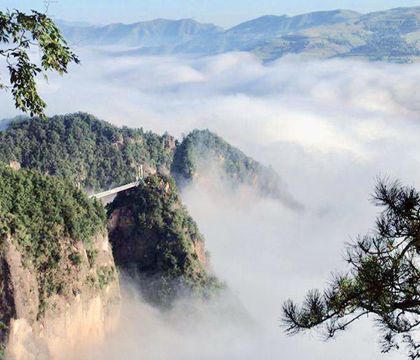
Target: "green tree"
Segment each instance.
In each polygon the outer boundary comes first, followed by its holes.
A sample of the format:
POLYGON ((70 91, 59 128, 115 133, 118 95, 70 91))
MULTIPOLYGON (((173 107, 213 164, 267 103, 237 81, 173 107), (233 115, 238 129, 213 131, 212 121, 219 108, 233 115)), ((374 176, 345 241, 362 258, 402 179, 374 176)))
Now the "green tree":
POLYGON ((28 113, 32 116, 37 115, 43 117, 46 104, 37 92, 36 77, 42 73, 46 77, 46 72, 51 70, 62 74, 67 72, 68 65, 72 62, 79 63, 78 57, 72 53, 54 22, 46 15, 33 10, 29 15, 16 10, 4 12, 0 12, 0 55, 5 59, 10 77, 8 83, 0 82, 0 88, 9 89, 13 96, 16 108, 28 113), (38 49, 41 55, 39 64, 33 61, 30 57, 32 49, 38 49))
POLYGON ((356 242, 348 247, 347 260, 350 268, 347 273, 336 275, 327 289, 322 293, 317 290, 309 291, 302 306, 297 306, 293 301, 289 300, 283 304, 283 321, 289 334, 294 334, 313 328, 320 328, 324 330, 327 338, 332 338, 340 331, 345 330, 358 319, 368 315, 373 316, 382 334, 381 339, 382 351, 387 352, 405 345, 410 359, 420 359, 420 345, 418 335, 420 328, 420 271, 419 267, 420 239, 420 194, 413 188, 403 186, 398 182, 379 181, 374 194, 375 205, 384 207, 376 222, 375 231, 368 235, 358 238, 356 242))
POLYGON ((170 307, 177 296, 189 294, 201 298, 208 298, 214 296, 224 285, 207 269, 206 260, 200 257, 200 252, 205 258, 204 247, 204 239, 197 225, 181 202, 177 188, 172 178, 159 174, 149 176, 135 188, 119 193, 111 204, 107 206, 109 218, 120 217, 117 225, 109 233, 115 261, 118 266, 136 279, 146 300, 161 307, 170 307))

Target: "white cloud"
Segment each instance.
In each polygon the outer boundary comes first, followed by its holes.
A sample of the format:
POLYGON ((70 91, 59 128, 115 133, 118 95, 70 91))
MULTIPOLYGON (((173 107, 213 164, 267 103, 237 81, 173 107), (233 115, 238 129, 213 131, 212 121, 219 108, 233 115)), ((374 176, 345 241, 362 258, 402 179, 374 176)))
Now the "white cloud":
MULTIPOLYGON (((263 65, 252 55, 244 53, 234 53, 205 58, 155 57, 115 57, 86 52, 82 54, 82 66, 73 66, 70 74, 58 80, 54 77, 48 86, 41 82, 42 91, 49 101, 49 114, 77 111, 87 111, 114 123, 145 127, 160 132, 167 130, 179 136, 196 127, 208 127, 242 146, 258 142, 263 137, 269 142, 278 141, 295 143, 309 151, 333 152, 346 151, 358 157, 374 157, 378 150, 371 146, 377 139, 390 140, 396 136, 412 142, 416 136, 411 129, 418 126, 416 122, 419 111, 417 85, 420 77, 417 65, 371 64, 347 61, 304 61, 294 58, 286 58, 269 65, 263 65)), ((12 112, 8 95, 3 94, 0 100, 6 117, 12 112)))
MULTIPOLYGON (((153 358, 153 348, 159 348, 161 358, 175 358, 174 351, 186 358, 237 359, 274 358, 297 359, 380 359, 375 333, 366 322, 354 325, 354 331, 326 344, 310 337, 287 338, 281 333, 277 322, 282 301, 289 297, 300 299, 306 289, 322 286, 329 278, 330 270, 341 269, 344 243, 352 237, 371 229, 377 210, 368 202, 376 177, 381 174, 399 178, 406 183, 420 187, 419 142, 420 94, 417 90, 420 79, 420 64, 397 65, 338 60, 322 61, 304 61, 291 57, 264 65, 250 54, 236 53, 204 58, 148 57, 107 57, 93 53, 82 54, 83 66, 72 68, 69 75, 41 87, 48 101, 50 114, 78 111, 87 111, 115 124, 142 127, 159 132, 167 131, 178 136, 195 128, 209 128, 263 163, 272 165, 286 182, 292 194, 305 205, 307 212, 298 215, 268 200, 251 200, 236 195, 216 193, 205 186, 188 188, 184 194, 184 199, 206 237, 216 272, 225 279, 261 327, 260 337, 251 342, 245 333, 238 332, 236 342, 231 347, 222 330, 228 324, 221 322, 209 328, 205 322, 164 321, 153 327, 141 320, 150 318, 146 310, 133 317, 152 348, 133 345, 143 359, 153 358), (188 327, 186 331, 172 330, 173 324, 188 327), (162 326, 166 335, 160 343, 162 326), (223 350, 218 354, 215 347, 223 350)), ((8 97, 2 95, 0 102, 5 117, 13 112, 8 97)), ((136 334, 128 331, 121 336, 136 339, 136 334)), ((398 353, 384 358, 399 359, 398 353)))

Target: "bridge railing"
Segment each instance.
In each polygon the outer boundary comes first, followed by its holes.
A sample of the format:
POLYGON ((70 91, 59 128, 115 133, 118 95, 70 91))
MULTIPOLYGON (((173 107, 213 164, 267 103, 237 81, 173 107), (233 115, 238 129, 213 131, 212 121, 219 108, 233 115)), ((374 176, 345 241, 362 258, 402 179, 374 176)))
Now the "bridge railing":
POLYGON ((117 193, 123 191, 127 190, 134 187, 138 186, 140 183, 144 178, 144 173, 143 166, 142 164, 136 168, 136 181, 128 184, 124 185, 105 191, 95 194, 90 195, 89 198, 96 198, 98 199, 106 197, 117 193))
POLYGON ((89 198, 96 198, 98 199, 106 197, 111 195, 116 194, 122 191, 124 191, 137 186, 139 185, 140 181, 136 181, 136 182, 131 183, 121 186, 105 191, 95 194, 90 195, 89 198))

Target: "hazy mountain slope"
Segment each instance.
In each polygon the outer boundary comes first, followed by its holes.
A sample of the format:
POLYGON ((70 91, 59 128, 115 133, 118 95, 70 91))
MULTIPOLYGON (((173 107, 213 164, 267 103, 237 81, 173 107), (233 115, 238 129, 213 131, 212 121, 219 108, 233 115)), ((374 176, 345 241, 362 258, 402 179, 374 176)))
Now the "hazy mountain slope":
POLYGON ((273 36, 294 32, 304 29, 314 27, 344 23, 360 17, 359 13, 347 10, 337 10, 333 11, 326 11, 316 12, 290 17, 285 15, 281 16, 275 16, 271 15, 259 17, 259 18, 242 23, 224 32, 229 35, 233 35, 236 34, 242 36, 247 34, 254 37, 258 35, 273 36))
POLYGON ((151 22, 128 25, 116 24, 103 27, 64 27, 64 33, 72 41, 83 38, 86 45, 127 45, 138 48, 122 54, 151 54, 155 55, 172 53, 183 54, 212 55, 230 51, 250 51, 267 62, 288 54, 300 54, 307 57, 325 58, 338 57, 357 57, 372 60, 381 60, 397 62, 415 61, 420 54, 420 6, 411 8, 400 8, 366 14, 362 14, 349 10, 320 11, 291 17, 285 15, 281 16, 267 15, 239 24, 225 31, 213 25, 196 23, 192 20, 156 20, 151 22))
POLYGON ((405 61, 420 55, 420 44, 418 40, 420 35, 420 7, 414 8, 400 8, 387 11, 373 13, 362 16, 356 25, 361 27, 367 34, 365 44, 352 48, 349 53, 344 55, 353 56, 363 56, 375 60, 388 60, 405 61))
MULTIPOLYGON (((307 56, 320 58, 339 57, 362 57, 371 60, 383 60, 401 62, 405 62, 413 60, 420 55, 420 8, 400 8, 363 15, 348 11, 336 11, 313 13, 292 17, 283 17, 266 16, 241 24, 217 36, 208 48, 207 54, 238 50, 251 51, 262 59, 267 61, 276 59, 287 54, 300 54, 307 56)), ((187 52, 193 53, 205 50, 205 44, 199 39, 194 39, 188 43, 179 45, 175 50, 180 53, 187 52)))
POLYGON ((386 31, 397 31, 403 34, 419 30, 420 5, 419 7, 407 8, 397 8, 385 11, 374 12, 361 16, 357 22, 363 24, 364 27, 373 31, 377 30, 386 31))
POLYGON ((2 131, 6 129, 10 123, 12 121, 9 119, 4 119, 0 120, 0 131, 2 131))
POLYGON ((80 45, 107 45, 152 47, 167 46, 174 46, 180 43, 188 41, 196 37, 205 37, 216 34, 222 29, 212 24, 203 24, 190 19, 183 19, 174 21, 163 19, 157 19, 152 21, 133 23, 135 24, 112 24, 100 27, 96 26, 70 26, 64 23, 59 24, 65 37, 72 43, 80 45))
POLYGON ((302 209, 302 205, 297 202, 287 191, 285 186, 278 175, 272 168, 264 166, 246 155, 241 151, 228 143, 220 137, 208 130, 194 130, 184 138, 182 142, 176 149, 171 169, 173 175, 180 185, 192 181, 200 177, 208 177, 217 184, 220 180, 225 185, 229 186, 232 191, 238 190, 242 187, 249 187, 255 190, 261 196, 269 197, 280 200, 286 205, 294 209, 302 209))
POLYGON ((23 121, 28 119, 28 116, 24 115, 20 115, 12 118, 8 118, 0 120, 0 131, 6 130, 12 123, 23 121))

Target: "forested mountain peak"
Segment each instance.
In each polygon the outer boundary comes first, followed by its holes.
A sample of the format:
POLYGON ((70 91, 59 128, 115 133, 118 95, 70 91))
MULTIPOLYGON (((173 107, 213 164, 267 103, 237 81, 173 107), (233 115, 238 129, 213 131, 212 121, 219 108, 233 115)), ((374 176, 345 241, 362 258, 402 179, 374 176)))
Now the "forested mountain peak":
POLYGON ((240 150, 231 145, 216 134, 207 129, 205 130, 194 130, 184 138, 180 145, 176 149, 171 170, 178 183, 182 184, 194 181, 195 178, 202 176, 214 176, 216 180, 220 180, 231 189, 233 192, 242 186, 252 187, 260 196, 274 198, 281 201, 288 206, 296 210, 303 209, 302 205, 293 198, 288 192, 285 185, 281 180, 279 176, 272 168, 263 165, 246 155, 240 150), (213 174, 209 173, 213 170, 213 174))
POLYGON ((12 162, 24 168, 34 169, 43 173, 64 178, 89 191, 107 190, 111 188, 133 182, 141 165, 146 175, 156 173, 167 175, 172 174, 181 187, 188 181, 194 181, 196 173, 205 164, 219 168, 218 176, 224 181, 250 187, 260 195, 272 197, 295 209, 301 207, 288 193, 278 174, 271 168, 262 165, 208 130, 194 130, 188 135, 180 143, 168 134, 161 135, 139 128, 117 127, 86 113, 71 114, 54 116, 46 120, 35 118, 26 118, 11 122, 5 131, 0 132, 0 162, 8 163, 12 162))
POLYGON ((119 128, 85 113, 77 113, 60 116, 54 116, 46 121, 41 119, 35 118, 12 123, 5 132, 0 133, 0 161, 7 162, 16 161, 26 168, 36 169, 42 172, 66 178, 86 188, 100 190, 134 181, 138 165, 144 164, 147 170, 164 172, 169 169, 172 158, 172 152, 170 139, 142 129, 119 128))

